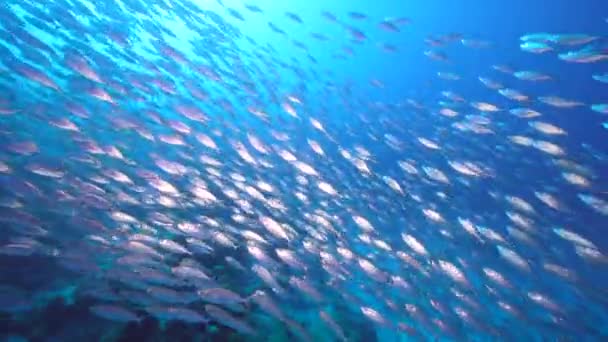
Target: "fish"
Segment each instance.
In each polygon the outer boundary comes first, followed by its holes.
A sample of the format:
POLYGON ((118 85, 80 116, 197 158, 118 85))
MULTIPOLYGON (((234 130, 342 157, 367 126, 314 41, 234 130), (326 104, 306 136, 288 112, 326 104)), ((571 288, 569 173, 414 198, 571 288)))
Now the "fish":
POLYGON ((605 74, 596 74, 592 75, 592 78, 597 81, 600 82, 604 83, 608 83, 608 74, 604 73, 605 74))
POLYGON ((550 80, 553 78, 552 77, 546 74, 541 73, 537 71, 527 70, 523 70, 521 71, 517 71, 512 74, 517 78, 521 80, 530 81, 545 81, 550 80))
POLYGON ((523 51, 538 54, 549 52, 554 50, 554 48, 550 45, 543 42, 529 41, 527 41, 520 44, 520 49, 523 51))
POLYGON ((608 114, 608 104, 595 104, 591 105, 591 110, 602 114, 608 114))
POLYGON ((287 17, 295 22, 299 23, 303 23, 303 22, 299 15, 296 14, 291 12, 286 12, 285 14, 287 17))
POLYGON ((203 6, 191 0, 109 1, 54 0, 45 2, 6 0, 0 6, 0 259, 5 268, 0 289, 0 310, 8 339, 17 333, 30 340, 116 339, 121 340, 401 340, 606 340, 606 243, 601 231, 608 209, 605 169, 608 154, 604 64, 608 57, 604 17, 586 3, 518 7, 510 3, 499 4, 490 22, 465 6, 412 9, 398 2, 359 4, 358 8, 326 3, 280 3, 208 1, 203 6), (504 30, 517 17, 519 30, 504 30))
POLYGON ((174 307, 148 307, 144 309, 152 315, 160 319, 170 321, 181 321, 186 322, 191 324, 204 323, 210 321, 206 317, 195 311, 186 308, 174 307))
POLYGON ((224 310, 219 307, 209 304, 205 305, 205 311, 210 317, 212 319, 223 325, 227 326, 240 332, 247 335, 257 335, 255 329, 245 322, 233 316, 228 312, 224 310))
POLYGON ((608 54, 600 51, 596 51, 589 49, 584 49, 575 51, 570 51, 563 53, 561 53, 557 56, 562 60, 567 62, 578 63, 594 63, 602 61, 608 59, 608 54))
POLYGON ((136 314, 129 310, 123 307, 110 305, 95 305, 90 308, 90 311, 94 314, 105 319, 118 322, 125 322, 138 321, 140 320, 136 314))
POLYGON ((584 105, 583 104, 582 102, 570 99, 568 99, 556 96, 542 96, 537 98, 539 101, 548 105, 559 108, 572 108, 580 106, 584 105))

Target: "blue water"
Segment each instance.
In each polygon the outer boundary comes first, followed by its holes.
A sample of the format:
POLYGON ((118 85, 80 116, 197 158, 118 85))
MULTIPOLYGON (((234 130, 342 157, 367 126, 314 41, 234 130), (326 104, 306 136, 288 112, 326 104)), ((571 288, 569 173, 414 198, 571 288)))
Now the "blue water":
POLYGON ((608 212, 606 114, 591 110, 591 105, 607 103, 607 85, 591 77, 608 73, 607 12, 599 3, 513 1, 497 4, 478 1, 407 3, 396 1, 265 1, 115 0, 96 3, 72 0, 34 1, 6 0, 0 6, 0 339, 10 341, 253 341, 316 340, 320 341, 499 340, 604 340, 608 338, 608 241, 604 235, 608 212), (541 32, 550 51, 535 54, 520 48, 523 36, 541 32), (480 76, 501 84, 496 88, 517 90, 528 97, 524 102, 508 98, 480 82, 480 76), (587 49, 597 62, 567 62, 559 54, 587 49), (514 74, 525 69, 550 76, 546 81, 520 80, 514 74), (568 108, 541 100, 548 95, 576 102, 568 108), (530 108, 542 115, 525 119, 513 114, 515 108, 530 108), (568 41, 568 34, 581 34, 587 42, 568 41), (457 80, 445 80, 437 74, 454 74, 457 80), (446 92, 454 93, 461 99, 448 99, 446 92))

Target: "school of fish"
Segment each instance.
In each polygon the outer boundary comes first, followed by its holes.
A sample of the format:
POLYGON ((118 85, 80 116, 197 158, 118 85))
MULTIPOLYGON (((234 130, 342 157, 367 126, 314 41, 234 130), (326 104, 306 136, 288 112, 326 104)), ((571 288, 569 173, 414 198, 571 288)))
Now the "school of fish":
MULTIPOLYGON (((341 13, 320 9, 317 15, 345 32, 336 38, 305 26, 310 18, 287 10, 283 24, 267 21, 269 34, 284 43, 261 45, 237 26, 252 17, 264 18, 265 9, 251 1, 231 7, 218 1, 219 11, 206 10, 203 0, 113 0, 94 2, 76 0, 7 0, 0 3, 0 258, 18 263, 44 259, 63 273, 33 268, 30 273, 4 272, 0 286, 0 316, 22 318, 46 305, 47 288, 20 285, 20 277, 42 276, 48 284, 59 278, 70 281, 73 301, 87 300, 92 317, 120 327, 148 319, 199 326, 218 325, 247 340, 261 340, 277 328, 302 341, 362 341, 344 313, 357 317, 387 338, 428 340, 434 338, 508 340, 586 336, 594 340, 608 339, 608 259, 605 242, 595 241, 608 222, 607 153, 582 140, 574 144, 559 116, 608 114, 608 97, 591 104, 561 94, 526 91, 528 83, 559 83, 558 75, 508 64, 475 65, 475 75, 453 71, 450 52, 469 53, 494 49, 496 42, 459 33, 429 34, 418 57, 436 63, 431 97, 405 97, 390 103, 360 96, 360 89, 386 90, 383 81, 372 77, 367 85, 348 84, 332 78, 305 39, 291 34, 292 27, 306 27, 315 44, 336 44, 333 61, 352 58, 359 50, 373 48, 389 54, 399 53, 399 45, 370 38, 399 36, 416 24, 417 18, 397 17, 378 18, 356 11, 341 13), (300 52, 299 60, 277 58, 281 44, 294 45, 300 52), (478 89, 457 86, 463 79, 475 79, 478 89)), ((528 33, 518 41, 502 43, 517 53, 550 56, 567 65, 608 63, 607 36, 558 33, 528 33)), ((608 83, 608 72, 587 75, 598 87, 608 83)))

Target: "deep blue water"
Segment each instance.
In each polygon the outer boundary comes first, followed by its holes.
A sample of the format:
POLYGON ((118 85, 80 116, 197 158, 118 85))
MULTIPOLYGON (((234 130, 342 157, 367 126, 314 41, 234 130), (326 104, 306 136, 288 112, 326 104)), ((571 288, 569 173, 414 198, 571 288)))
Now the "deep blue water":
POLYGON ((94 3, 73 0, 33 1, 8 0, 0 5, 0 338, 11 341, 282 341, 290 339, 327 341, 490 340, 607 340, 608 241, 604 233, 608 222, 607 109, 592 111, 592 105, 606 104, 608 84, 592 77, 608 73, 607 11, 599 1, 511 1, 498 4, 479 1, 405 3, 398 1, 269 1, 117 0, 94 3), (538 33, 547 51, 535 54, 520 47, 527 35, 538 33), (566 61, 563 56, 568 52, 586 51, 597 60, 566 61), (540 81, 518 79, 517 71, 533 71, 548 79, 540 81), (526 100, 509 99, 498 90, 513 89, 526 96, 526 100), (546 95, 574 102, 569 106, 547 103, 546 95), (539 116, 521 117, 512 111, 527 107, 539 116), (499 83, 496 87, 484 86, 479 77, 499 83))

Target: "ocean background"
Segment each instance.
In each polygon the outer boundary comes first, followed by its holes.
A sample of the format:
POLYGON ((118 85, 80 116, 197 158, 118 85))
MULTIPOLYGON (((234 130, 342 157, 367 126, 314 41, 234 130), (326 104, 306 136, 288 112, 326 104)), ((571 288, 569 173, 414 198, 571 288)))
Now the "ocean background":
MULTIPOLYGON (((339 340, 339 333, 318 316, 322 309, 340 326, 348 341, 452 340, 457 341, 600 341, 608 339, 608 249, 606 208, 595 210, 581 200, 581 194, 608 200, 608 135, 606 114, 590 110, 591 104, 608 103, 608 84, 593 80, 592 75, 608 73, 608 62, 570 63, 558 58, 557 53, 581 48, 564 46, 539 54, 522 51, 520 37, 530 33, 581 34, 599 37, 588 45, 599 54, 608 55, 608 7, 600 1, 362 1, 273 1, 133 0, 89 2, 60 0, 46 2, 7 0, 0 5, 0 159, 9 169, 0 173, 0 310, 0 341, 232 341, 339 340), (270 241, 262 247, 277 261, 275 247, 293 250, 308 267, 298 272, 282 264, 270 270, 288 292, 275 298, 292 325, 277 319, 249 300, 236 315, 256 329, 255 337, 216 319, 194 324, 178 319, 157 319, 140 304, 125 304, 140 320, 127 322, 103 318, 91 311, 92 305, 128 303, 124 289, 147 291, 109 278, 113 270, 126 271, 115 264, 131 234, 145 233, 139 224, 156 227, 150 218, 156 213, 168 214, 174 221, 158 228, 157 239, 168 238, 185 245, 186 237, 175 228, 178 221, 198 221, 204 228, 213 226, 200 217, 215 219, 236 245, 233 249, 207 241, 214 251, 192 256, 218 284, 246 298, 261 289, 274 292, 250 270, 258 262, 247 253, 247 239, 237 233, 250 228, 270 241), (279 190, 275 194, 287 208, 283 212, 251 199, 253 208, 244 224, 233 222, 236 205, 222 190, 221 184, 234 187, 231 172, 240 173, 249 183, 262 179, 279 190), (293 166, 278 155, 285 148, 318 171, 320 176, 305 175, 311 184, 325 178, 341 195, 332 198, 312 185, 299 185, 293 166), (394 282, 374 280, 353 261, 342 259, 335 249, 344 245, 386 273, 404 278, 411 289, 394 288, 394 282), (155 170, 182 192, 178 206, 167 207, 155 202, 159 194, 146 181, 145 170, 155 170), (530 107, 542 113, 541 119, 568 132, 558 137, 538 135, 525 120, 507 112, 515 107, 530 107), (518 212, 533 220, 533 243, 525 244, 510 234, 508 212, 518 212), (509 142, 512 135, 525 135, 558 143, 566 154, 555 156, 509 142), (218 201, 210 205, 197 205, 187 193, 193 173, 206 181, 218 201), (553 233, 559 226, 586 238, 602 256, 593 259, 579 256, 574 243, 553 233), (318 255, 301 246, 307 240, 336 257, 347 271, 341 279, 325 269, 318 255), (484 236, 483 243, 464 232, 457 218, 468 218, 502 235, 500 244, 484 236), (468 115, 479 115, 488 120, 492 135, 458 131, 453 124, 468 115), (491 78, 532 98, 521 105, 480 84, 479 77, 491 78), (375 225, 371 236, 390 245, 390 251, 362 241, 352 213, 365 217, 375 225), (488 176, 467 178, 449 167, 448 161, 471 160, 485 166, 488 176), (551 75, 551 81, 529 82, 495 70, 496 64, 551 75), (356 154, 356 146, 368 150, 370 174, 356 170, 341 152, 341 148, 356 154), (340 233, 321 232, 327 239, 314 239, 316 227, 305 214, 323 212, 340 233), (275 238, 257 220, 264 215, 290 225, 289 239, 275 238), (96 83, 69 66, 69 56, 82 55, 104 81, 96 83), (292 274, 309 280, 324 296, 319 303, 289 285, 292 274), (498 254, 496 245, 508 246, 526 260, 532 271, 519 270, 498 254), (179 133, 176 122, 186 122, 195 132, 182 134, 187 147, 159 143, 159 136, 179 133), (187 178, 158 171, 158 159, 174 160, 190 167, 187 178), (465 271, 468 286, 443 274, 437 261, 446 259, 465 271), (464 103, 451 103, 459 117, 440 116, 445 90, 464 96, 464 103), (584 105, 559 109, 536 99, 547 94, 575 100, 584 105), (431 256, 417 255, 404 243, 403 232, 423 241, 431 256), (239 141, 256 157, 275 165, 270 169, 244 161, 237 149, 239 141), (513 287, 499 287, 480 272, 483 266, 498 270, 513 287), (423 165, 441 169, 450 179, 449 186, 423 176, 423 165), (548 208, 534 196, 534 191, 551 192, 561 203, 559 211, 548 208), (576 274, 576 280, 561 278, 543 268, 546 263, 559 264, 576 274), (534 205, 534 213, 518 210, 504 198, 514 195, 534 205), (197 157, 206 153, 221 162, 218 178, 197 157), (196 142, 195 131, 212 136, 219 148, 212 151, 196 142), (564 181, 563 172, 582 174, 591 184, 580 187, 564 181), (178 107, 198 108, 208 119, 199 121, 185 118, 178 107), (385 18, 408 18, 395 32, 378 27, 385 18), (120 170, 130 176, 136 184, 114 183, 107 170, 120 170), (274 151, 266 156, 247 142, 252 133, 274 151), (399 259, 397 251, 407 251, 421 263, 423 272, 399 259), (474 101, 495 104, 501 111, 484 113, 470 106, 474 101), (360 307, 374 308, 388 323, 382 324, 362 314, 360 307), (397 165, 399 160, 412 160, 420 174, 407 174, 397 165), (36 80, 28 66, 51 78, 60 90, 36 80), (551 298, 551 304, 540 305, 528 297, 534 290, 551 298), (322 158, 309 151, 310 138, 322 143, 325 154, 322 158), (437 224, 420 212, 430 208, 442 215, 444 223, 437 224), (60 177, 39 175, 31 170, 39 165, 61 173, 60 177), (109 214, 120 210, 140 221, 136 223, 114 219, 109 214), (420 136, 440 144, 440 152, 420 147, 420 136), (398 180, 407 195, 393 191, 382 176, 398 180), (78 125, 77 131, 56 128, 63 117, 78 125), (518 314, 500 311, 498 300, 515 304, 518 314), (461 39, 477 40, 488 45, 477 49, 462 45, 461 39), (425 51, 441 51, 449 60, 439 61, 425 56, 425 51), (34 141, 37 152, 25 152, 15 144, 34 141), (451 35, 458 38, 435 47, 428 41, 451 35), (116 146, 126 158, 110 158, 107 146, 116 146), (401 148, 386 146, 387 133, 401 141, 401 148), (311 199, 306 205, 293 197, 297 189, 311 199), (245 270, 235 268, 225 262, 227 255, 239 261, 245 270), (460 80, 444 80, 437 73, 456 73, 460 80), (310 117, 322 121, 325 132, 311 125, 310 117), (454 313, 454 308, 466 308, 468 320, 454 313), (286 132, 290 142, 280 141, 273 132, 286 132), (112 100, 99 98, 98 88, 105 88, 112 100), (285 102, 297 110, 297 118, 286 113, 285 102), (270 119, 262 120, 252 109, 264 111, 270 119), (366 35, 354 40, 352 27, 366 35), (203 14, 193 27, 195 8, 203 14), (416 304, 418 312, 407 311, 405 304, 416 304), (433 308, 429 301, 439 302, 445 311, 433 308), (348 14, 352 11, 366 15, 360 20, 348 14), (581 166, 559 166, 561 159, 581 166), (338 21, 328 20, 323 11, 334 14, 338 21), (246 5, 259 7, 263 12, 251 11, 246 5), (155 142, 145 137, 145 132, 155 135, 155 142), (164 91, 162 82, 175 85, 164 91), (301 23, 285 14, 297 14, 301 23), (102 192, 84 183, 97 184, 102 192), (326 40, 310 35, 319 32, 326 40), (107 151, 93 152, 98 145, 107 151)), ((193 302, 186 306, 202 313, 204 304, 193 302)))

